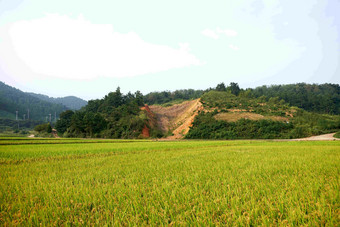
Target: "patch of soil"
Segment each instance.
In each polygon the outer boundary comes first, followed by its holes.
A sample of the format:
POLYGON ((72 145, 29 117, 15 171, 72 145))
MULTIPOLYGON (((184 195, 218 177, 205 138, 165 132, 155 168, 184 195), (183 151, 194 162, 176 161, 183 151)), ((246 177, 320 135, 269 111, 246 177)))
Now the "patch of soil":
POLYGON ((229 112, 247 112, 247 110, 245 109, 228 109, 229 112))
POLYGON ((52 134, 54 138, 60 138, 57 133, 57 130, 56 129, 52 129, 52 134))
MULTIPOLYGON (((152 112, 147 104, 145 104, 145 106, 140 108, 141 110, 145 112, 145 113, 148 117, 149 121, 148 122, 149 127, 153 128, 157 127, 157 123, 155 114, 152 112)), ((141 136, 145 138, 151 137, 150 136, 150 128, 145 124, 143 129, 142 130, 141 136)))
POLYGON ((144 127, 142 130, 142 136, 146 138, 150 137, 150 130, 149 129, 145 124, 144 127))
POLYGON ((287 122, 288 120, 288 118, 279 116, 264 116, 260 114, 253 113, 247 112, 243 112, 233 111, 235 112, 220 113, 215 116, 215 119, 218 120, 222 120, 230 122, 234 122, 239 120, 242 119, 256 120, 265 119, 270 119, 276 121, 282 121, 287 122))
POLYGON ((178 139, 183 138, 186 133, 188 133, 190 127, 193 121, 199 110, 203 109, 200 99, 190 101, 186 101, 180 104, 176 104, 172 106, 166 107, 159 106, 153 105, 155 106, 150 106, 150 110, 155 114, 158 126, 165 133, 171 131, 173 135, 167 138, 170 139, 178 139))

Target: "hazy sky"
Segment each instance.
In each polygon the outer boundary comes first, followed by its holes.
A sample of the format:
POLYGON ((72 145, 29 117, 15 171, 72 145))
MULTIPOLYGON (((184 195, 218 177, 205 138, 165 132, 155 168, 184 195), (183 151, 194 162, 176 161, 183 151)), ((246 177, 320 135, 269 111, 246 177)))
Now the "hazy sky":
POLYGON ((155 91, 191 88, 202 89, 215 86, 219 83, 237 82, 243 87, 253 87, 265 84, 282 84, 302 82, 313 83, 340 83, 340 0, 223 0, 202 1, 196 0, 142 0, 107 1, 65 0, 0 0, 0 80, 22 90, 46 94, 54 97, 74 95, 87 99, 100 98, 120 85, 122 92, 139 90, 144 93, 155 91))

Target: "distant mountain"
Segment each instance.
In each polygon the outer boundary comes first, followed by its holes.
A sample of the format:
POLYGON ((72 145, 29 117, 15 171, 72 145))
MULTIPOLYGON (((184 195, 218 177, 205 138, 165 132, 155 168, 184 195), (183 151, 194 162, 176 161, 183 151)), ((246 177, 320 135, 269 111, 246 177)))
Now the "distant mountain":
POLYGON ((51 113, 51 121, 55 121, 55 118, 58 118, 59 114, 69 108, 61 104, 57 104, 45 101, 33 96, 13 87, 9 86, 2 82, 0 82, 0 118, 16 119, 16 111, 18 111, 18 119, 21 120, 25 119, 45 121, 50 118, 51 113))
POLYGON ((56 98, 50 97, 46 95, 39 94, 33 93, 26 93, 32 96, 36 97, 40 99, 48 102, 57 104, 61 104, 72 110, 78 110, 87 105, 87 101, 84 100, 80 98, 73 96, 69 96, 61 98, 56 98))

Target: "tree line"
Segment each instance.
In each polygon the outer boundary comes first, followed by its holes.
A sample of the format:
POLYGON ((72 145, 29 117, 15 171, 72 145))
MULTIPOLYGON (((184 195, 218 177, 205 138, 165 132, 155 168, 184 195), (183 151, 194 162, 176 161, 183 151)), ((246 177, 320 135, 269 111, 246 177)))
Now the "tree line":
POLYGON ((258 87, 254 89, 248 89, 250 97, 259 97, 264 96, 268 100, 272 97, 277 97, 284 100, 292 106, 296 106, 305 110, 319 113, 334 114, 340 114, 340 84, 315 84, 297 83, 299 84, 278 85, 266 86, 266 85, 258 87))
POLYGON ((123 95, 118 87, 115 92, 111 92, 102 99, 92 100, 89 101, 87 106, 83 107, 81 110, 77 111, 68 110, 60 114, 60 118, 56 123, 55 127, 59 133, 64 135, 64 137, 87 137, 110 138, 136 138, 140 136, 143 129, 148 123, 148 119, 144 112, 139 109, 144 106, 143 95, 138 90, 135 94, 130 93, 123 95))

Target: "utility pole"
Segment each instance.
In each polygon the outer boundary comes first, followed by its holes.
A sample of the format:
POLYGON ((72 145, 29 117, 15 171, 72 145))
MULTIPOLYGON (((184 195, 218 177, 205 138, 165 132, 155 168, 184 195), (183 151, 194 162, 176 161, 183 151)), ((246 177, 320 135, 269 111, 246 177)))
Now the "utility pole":
POLYGON ((56 111, 55 114, 55 123, 57 120, 56 115, 56 111))
POLYGON ((18 111, 16 111, 16 120, 18 120, 18 111))
POLYGON ((51 114, 49 114, 49 122, 51 122, 51 114))

